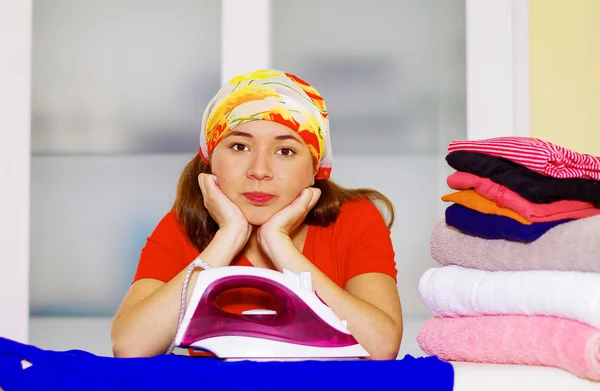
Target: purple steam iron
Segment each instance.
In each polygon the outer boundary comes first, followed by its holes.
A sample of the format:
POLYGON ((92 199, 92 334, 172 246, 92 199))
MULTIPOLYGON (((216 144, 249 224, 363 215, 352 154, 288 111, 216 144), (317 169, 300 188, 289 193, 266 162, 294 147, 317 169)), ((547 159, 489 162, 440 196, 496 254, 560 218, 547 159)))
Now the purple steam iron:
POLYGON ((346 328, 346 322, 341 320, 337 316, 313 291, 310 272, 297 274, 286 270, 282 273, 274 270, 249 266, 226 266, 228 267, 206 269, 199 272, 195 287, 186 310, 182 315, 172 346, 211 352, 220 359, 358 359, 370 356, 368 352, 359 344, 346 328), (217 307, 214 302, 219 294, 233 288, 256 288, 268 293, 279 301, 279 310, 251 310, 236 314, 227 312, 217 307))

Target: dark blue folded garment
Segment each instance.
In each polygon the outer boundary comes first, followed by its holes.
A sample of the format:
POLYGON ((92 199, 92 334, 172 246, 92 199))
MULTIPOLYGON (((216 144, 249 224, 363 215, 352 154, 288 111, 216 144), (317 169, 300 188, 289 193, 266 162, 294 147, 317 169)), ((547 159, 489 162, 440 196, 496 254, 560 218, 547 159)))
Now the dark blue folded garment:
POLYGON ((527 243, 536 240, 552 228, 556 226, 572 220, 570 219, 548 222, 533 223, 530 225, 523 224, 509 217, 491 214, 487 214, 471 209, 459 204, 452 204, 445 210, 446 224, 468 235, 480 237, 488 239, 502 239, 527 243))
POLYGON ((415 358, 409 355, 400 360, 381 361, 361 360, 337 361, 319 361, 315 360, 279 362, 263 362, 243 361, 229 362, 207 357, 191 357, 176 355, 161 355, 149 358, 124 358, 102 357, 81 350, 59 351, 46 350, 0 337, 0 387, 5 391, 28 390, 129 390, 166 390, 179 388, 205 390, 255 390, 259 391, 272 390, 353 390, 384 389, 452 391, 454 384, 454 371, 452 365, 434 356, 415 358), (33 364, 24 370, 20 362, 24 359, 33 364))

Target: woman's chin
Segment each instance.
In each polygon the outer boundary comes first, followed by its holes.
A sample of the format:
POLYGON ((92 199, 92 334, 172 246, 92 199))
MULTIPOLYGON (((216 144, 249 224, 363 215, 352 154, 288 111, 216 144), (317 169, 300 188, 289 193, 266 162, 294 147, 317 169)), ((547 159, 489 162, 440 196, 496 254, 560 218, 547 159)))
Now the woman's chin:
POLYGON ((274 215, 274 211, 269 211, 265 209, 257 208, 260 210, 253 210, 243 211, 247 221, 250 225, 257 226, 261 226, 267 222, 268 222, 270 218, 274 215))

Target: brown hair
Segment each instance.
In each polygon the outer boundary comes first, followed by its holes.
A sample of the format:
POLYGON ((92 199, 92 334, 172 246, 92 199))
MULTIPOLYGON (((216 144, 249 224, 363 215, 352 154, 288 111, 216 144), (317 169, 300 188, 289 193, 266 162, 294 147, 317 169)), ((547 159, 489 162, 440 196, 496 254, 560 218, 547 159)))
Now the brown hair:
MULTIPOLYGON (((200 173, 211 173, 210 165, 203 161, 197 153, 185 167, 179 179, 173 208, 178 219, 184 227, 190 240, 200 252, 209 244, 214 233, 218 230, 218 226, 209 214, 204 205, 203 196, 198 183, 198 177, 200 173)), ((335 221, 339 214, 341 205, 345 202, 361 198, 367 198, 376 205, 381 203, 389 215, 385 222, 390 229, 395 219, 394 207, 390 200, 381 193, 375 190, 366 188, 348 189, 336 184, 330 179, 325 180, 315 180, 314 186, 321 190, 321 195, 316 205, 307 215, 305 222, 310 225, 326 226, 335 221)), ((379 210, 385 218, 380 205, 379 210)))

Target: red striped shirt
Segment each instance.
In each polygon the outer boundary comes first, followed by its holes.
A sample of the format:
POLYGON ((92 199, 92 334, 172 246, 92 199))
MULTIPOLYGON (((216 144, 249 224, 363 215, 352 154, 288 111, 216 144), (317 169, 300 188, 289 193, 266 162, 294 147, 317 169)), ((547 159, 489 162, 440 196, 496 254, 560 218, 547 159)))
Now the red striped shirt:
POLYGON ((596 180, 600 180, 600 158, 586 154, 582 154, 551 143, 537 138, 523 137, 500 137, 480 140, 468 140, 452 141, 448 147, 448 152, 461 151, 476 152, 507 159, 538 173, 560 179, 571 178, 580 178, 596 180))

